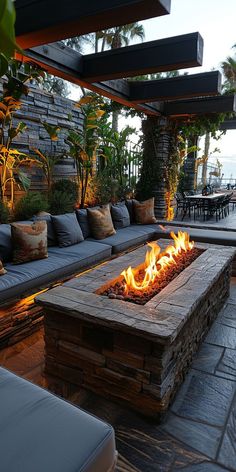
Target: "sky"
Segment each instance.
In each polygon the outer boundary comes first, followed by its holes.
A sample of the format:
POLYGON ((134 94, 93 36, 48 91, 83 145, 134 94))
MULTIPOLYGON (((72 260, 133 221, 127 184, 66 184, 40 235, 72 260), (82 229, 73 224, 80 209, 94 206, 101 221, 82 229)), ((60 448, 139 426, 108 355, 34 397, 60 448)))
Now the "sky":
MULTIPOLYGON (((195 32, 199 32, 204 39, 203 64, 201 67, 195 67, 187 70, 189 74, 193 74, 212 70, 213 69, 220 69, 220 64, 229 56, 236 56, 236 50, 231 49, 236 42, 236 29, 235 25, 236 13, 236 0, 171 0, 171 14, 141 22, 145 30, 145 41, 149 41, 159 39, 195 32)), ((212 141, 212 150, 216 147, 220 149, 222 153, 213 155, 211 162, 218 158, 223 165, 224 177, 228 178, 232 175, 236 180, 236 130, 226 132, 226 135, 219 141, 212 141)), ((134 120, 132 125, 138 128, 140 125, 140 120, 134 120)), ((74 91, 71 98, 76 99, 78 92, 74 91)), ((125 124, 122 120, 120 126, 125 124)))

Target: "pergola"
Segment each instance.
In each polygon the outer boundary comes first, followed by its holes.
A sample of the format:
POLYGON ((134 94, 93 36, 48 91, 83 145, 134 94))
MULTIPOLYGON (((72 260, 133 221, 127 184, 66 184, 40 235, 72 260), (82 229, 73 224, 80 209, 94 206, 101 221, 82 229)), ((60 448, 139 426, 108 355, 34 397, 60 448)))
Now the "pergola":
MULTIPOLYGON (((92 54, 83 55, 57 41, 77 35, 81 35, 153 17, 169 14, 171 0, 98 0, 69 0, 65 1, 51 0, 16 0, 16 33, 17 41, 24 50, 23 59, 33 61, 52 74, 96 92, 115 101, 143 112, 152 119, 184 120, 190 117, 203 114, 236 112, 236 101, 234 95, 221 96, 221 75, 219 71, 215 71, 159 80, 143 81, 132 81, 130 77, 159 72, 196 67, 202 65, 203 53, 203 40, 201 35, 197 32, 134 45, 92 54)), ((232 122, 227 121, 223 126, 232 128, 232 122)), ((160 197, 160 191, 156 196, 160 197)))

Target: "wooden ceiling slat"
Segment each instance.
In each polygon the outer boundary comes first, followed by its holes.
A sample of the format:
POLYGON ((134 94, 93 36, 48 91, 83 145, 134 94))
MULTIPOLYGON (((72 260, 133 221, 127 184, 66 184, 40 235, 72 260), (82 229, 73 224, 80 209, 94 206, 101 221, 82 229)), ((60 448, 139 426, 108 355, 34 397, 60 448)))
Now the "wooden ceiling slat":
POLYGON ((67 38, 117 26, 142 20, 167 14, 170 12, 170 8, 171 0, 91 0, 87 1, 83 0, 47 0, 16 0, 15 4, 16 10, 16 33, 18 44, 23 48, 29 48, 35 46, 57 41, 67 38))
POLYGON ((185 98, 190 98, 198 96, 218 95, 221 91, 221 75, 219 71, 215 71, 211 72, 198 74, 181 76, 177 77, 157 80, 143 81, 129 81, 130 89, 130 100, 136 103, 151 102, 157 100, 169 100, 185 98))
POLYGON ((151 73, 167 71, 191 67, 201 66, 203 57, 203 40, 200 34, 197 32, 184 35, 153 41, 94 54, 87 55, 83 56, 83 78, 88 82, 101 81, 105 80, 135 76, 151 73))

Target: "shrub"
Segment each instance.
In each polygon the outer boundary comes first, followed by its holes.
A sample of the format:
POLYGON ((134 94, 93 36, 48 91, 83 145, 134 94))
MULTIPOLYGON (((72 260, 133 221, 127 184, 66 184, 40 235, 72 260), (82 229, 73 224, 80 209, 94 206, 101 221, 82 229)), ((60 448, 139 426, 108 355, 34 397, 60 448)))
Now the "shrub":
POLYGON ((75 204, 77 200, 78 196, 78 188, 77 183, 71 180, 67 179, 60 179, 52 184, 51 191, 51 193, 55 192, 59 192, 67 194, 73 202, 75 204))
POLYGON ((49 206, 47 198, 44 194, 37 192, 29 192, 24 196, 16 203, 14 213, 14 219, 17 220, 22 220, 26 219, 27 220, 41 211, 43 211, 47 212, 49 208, 49 206))
POLYGON ((10 212, 7 206, 0 200, 0 223, 8 223, 10 215, 10 212))
POLYGON ((50 213, 54 214, 55 215, 73 212, 75 203, 74 199, 70 196, 72 195, 58 190, 54 190, 56 191, 51 191, 49 195, 49 203, 50 213))

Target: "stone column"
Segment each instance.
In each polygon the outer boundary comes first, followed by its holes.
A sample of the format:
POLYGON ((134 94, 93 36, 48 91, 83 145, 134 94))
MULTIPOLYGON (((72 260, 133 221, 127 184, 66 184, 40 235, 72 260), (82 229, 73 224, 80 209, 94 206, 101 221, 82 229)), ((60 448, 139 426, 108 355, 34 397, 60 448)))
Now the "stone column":
POLYGON ((170 154, 170 148, 172 137, 170 123, 168 119, 164 117, 160 117, 148 116, 147 118, 142 124, 144 136, 144 142, 143 161, 140 180, 137 187, 137 198, 142 199, 153 197, 155 198, 155 216, 158 218, 166 218, 166 206, 165 195, 167 187, 166 184, 166 170, 170 154))
MULTIPOLYGON (((184 166, 184 190, 189 192, 195 190, 196 184, 196 176, 197 178, 196 171, 196 165, 197 151, 194 151, 189 153, 185 161, 184 166)), ((188 147, 197 146, 198 141, 198 137, 193 137, 188 143, 188 147)))

